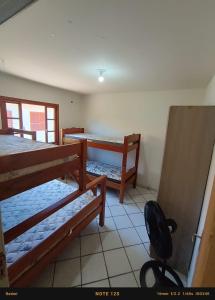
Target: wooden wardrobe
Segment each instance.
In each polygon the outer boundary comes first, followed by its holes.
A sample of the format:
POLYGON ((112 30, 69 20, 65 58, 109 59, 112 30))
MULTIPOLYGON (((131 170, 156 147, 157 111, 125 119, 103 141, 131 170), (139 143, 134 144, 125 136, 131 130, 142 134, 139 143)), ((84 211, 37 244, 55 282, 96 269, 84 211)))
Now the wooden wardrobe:
POLYGON ((173 254, 170 260, 168 260, 168 264, 185 275, 188 273, 189 267, 191 261, 193 248, 202 206, 215 140, 215 106, 176 106, 170 108, 164 156, 158 196, 158 202, 163 210, 167 218, 173 218, 177 223, 178 227, 176 232, 172 235, 173 241, 173 254))

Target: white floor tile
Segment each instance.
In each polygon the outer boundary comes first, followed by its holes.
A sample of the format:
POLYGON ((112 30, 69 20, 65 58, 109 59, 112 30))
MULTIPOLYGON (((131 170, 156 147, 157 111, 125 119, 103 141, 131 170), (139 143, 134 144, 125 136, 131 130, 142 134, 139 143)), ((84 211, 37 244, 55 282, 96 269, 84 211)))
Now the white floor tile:
POLYGON ((135 227, 135 228, 137 231, 143 243, 145 243, 149 242, 149 238, 147 233, 146 228, 145 226, 137 226, 139 227, 135 227))
POLYGON ((155 194, 150 194, 152 193, 147 194, 145 193, 144 195, 144 199, 147 201, 157 201, 157 195, 155 194))
POLYGON ((126 215, 126 211, 124 209, 122 205, 118 206, 113 206, 109 207, 111 212, 111 215, 114 216, 126 215))
POLYGON ((106 191, 107 196, 110 197, 116 197, 117 199, 119 192, 115 189, 111 189, 113 188, 108 187, 106 191))
POLYGON ((67 259, 69 259, 76 258, 80 256, 80 238, 75 238, 75 239, 71 241, 63 251, 57 258, 56 261, 67 259))
POLYGON ((137 185, 137 190, 142 194, 151 192, 151 190, 150 189, 138 186, 137 185))
POLYGON ((131 265, 133 270, 137 270, 141 269, 142 265, 147 261, 151 259, 149 257, 147 253, 147 252, 144 247, 143 244, 139 244, 141 245, 137 245, 126 247, 125 249, 129 259, 131 265))
POLYGON ((150 242, 148 243, 144 243, 144 246, 149 256, 150 256, 150 242))
POLYGON ((81 235, 82 236, 90 234, 97 233, 98 231, 98 224, 95 218, 91 223, 86 226, 86 228, 82 230, 81 235))
POLYGON ((134 275, 138 284, 138 287, 140 287, 140 276, 139 278, 140 274, 140 270, 136 270, 138 271, 134 271, 134 275))
POLYGON ((105 217, 111 217, 111 213, 109 207, 105 207, 105 217))
POLYGON ((112 206, 116 205, 116 206, 120 205, 119 198, 119 196, 115 193, 110 193, 108 194, 107 192, 106 197, 106 201, 109 207, 112 206))
POLYGON ((140 195, 140 192, 137 187, 135 190, 134 188, 129 188, 127 191, 130 196, 139 195, 140 195))
POLYGON ((134 214, 129 214, 129 218, 130 218, 134 226, 138 226, 145 225, 145 221, 144 214, 142 213, 138 213, 134 214))
POLYGON ((39 274, 38 278, 34 280, 34 281, 31 285, 31 287, 52 287, 52 283, 54 275, 54 264, 51 264, 47 266, 44 271, 39 274))
POLYGON ((81 279, 80 262, 80 258, 74 258, 76 259, 61 261, 56 263, 54 281, 54 287, 68 287, 77 286, 81 284, 81 279))
POLYGON ((128 228, 126 229, 122 229, 118 230, 123 244, 123 246, 128 246, 142 243, 142 242, 137 233, 135 229, 133 228, 128 228))
POLYGON ((91 254, 99 252, 103 251, 102 250, 99 234, 91 234, 93 235, 89 235, 81 237, 81 256, 91 254))
POLYGON ((119 199, 108 199, 107 202, 108 207, 115 206, 119 206, 122 204, 119 203, 119 199))
POLYGON ((141 212, 142 211, 144 214, 145 202, 140 202, 142 203, 138 202, 139 203, 136 202, 137 205, 141 212))
POLYGON ((136 195, 132 196, 133 201, 136 203, 146 203, 146 201, 143 195, 142 194, 140 195, 136 195))
POLYGON ((98 281, 84 285, 82 285, 83 289, 85 287, 91 288, 90 287, 92 288, 105 287, 110 287, 108 279, 103 280, 99 281, 98 281))
POLYGON ((124 197, 123 203, 125 204, 128 203, 134 203, 134 202, 131 196, 127 193, 126 193, 124 197))
POLYGON ((134 273, 129 273, 127 274, 126 274, 110 278, 110 283, 111 287, 138 287, 137 283, 133 274, 134 273))
POLYGON ((125 252, 124 248, 120 248, 122 249, 117 249, 104 252, 106 264, 107 266, 109 276, 113 276, 118 275, 132 271, 131 270, 131 268, 125 252))
POLYGON ((112 217, 108 217, 110 218, 105 218, 105 222, 104 226, 98 226, 99 230, 99 232, 103 232, 116 230, 116 227, 114 221, 112 217))
POLYGON ((137 206, 136 204, 124 204, 123 206, 127 213, 128 214, 139 213, 140 211, 140 210, 137 206))
POLYGON ((111 231, 109 232, 105 232, 100 234, 102 243, 103 251, 114 249, 122 247, 122 243, 120 239, 119 235, 117 231, 111 231))
POLYGON ((82 278, 82 284, 90 283, 95 281, 99 281, 100 280, 105 279, 108 277, 107 275, 105 263, 104 258, 102 253, 97 253, 99 254, 95 254, 87 256, 81 258, 82 278))
POLYGON ((127 228, 129 227, 133 227, 133 226, 128 216, 126 215, 124 216, 118 216, 113 218, 116 225, 117 229, 127 228))

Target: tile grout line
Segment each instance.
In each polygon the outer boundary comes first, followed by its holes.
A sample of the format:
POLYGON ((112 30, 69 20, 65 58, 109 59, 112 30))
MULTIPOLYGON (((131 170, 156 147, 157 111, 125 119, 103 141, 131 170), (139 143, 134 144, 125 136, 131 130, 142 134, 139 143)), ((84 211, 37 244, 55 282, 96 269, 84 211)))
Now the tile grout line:
MULTIPOLYGON (((146 227, 145 225, 135 226, 132 221, 130 217, 129 218, 129 214, 127 214, 127 215, 129 219, 134 226, 133 227, 135 230, 137 234, 142 242, 143 246, 146 251, 148 256, 150 257, 150 256, 144 244, 144 243, 148 243, 146 242, 144 242, 141 237, 139 233, 136 229, 136 227, 138 227, 145 226, 146 227)), ((144 212, 142 212, 138 206, 137 206, 139 210, 140 210, 144 217, 144 212)), ((138 202, 141 203, 145 203, 143 202, 138 202)), ((145 199, 143 195, 144 201, 145 199)), ((131 197, 132 199, 134 198, 132 197, 131 197)), ((147 242, 150 243, 150 241, 147 242)), ((127 213, 127 211, 125 212, 127 213)), ((147 200, 146 201, 147 203, 147 200)))
MULTIPOLYGON (((144 226, 146 225, 135 226, 132 221, 130 217, 129 216, 129 215, 125 209, 126 213, 126 214, 131 222, 133 226, 133 228, 134 228, 136 232, 143 244, 144 244, 144 243, 140 235, 136 229, 136 227, 139 227, 144 226)), ((139 209, 138 205, 136 205, 140 211, 143 215, 144 217, 144 212, 142 212, 140 208, 139 209)), ((142 195, 140 196, 143 196, 144 200, 145 200, 144 196, 142 195)), ((145 249, 147 253, 148 255, 148 251, 145 249)), ((143 202, 138 202, 141 203, 145 203, 143 202)), ((134 198, 132 197, 131 197, 132 199, 134 198)))
MULTIPOLYGON (((126 249, 125 248, 125 252, 128 260, 131 267, 134 278, 136 283, 137 283, 137 287, 139 288, 139 282, 138 282, 134 272, 135 272, 132 267, 128 256, 127 253, 126 249)), ((126 210, 125 210, 128 217, 132 224, 135 231, 140 239, 141 242, 142 240, 136 229, 134 224, 129 216, 129 215, 126 210)), ((138 206, 139 205, 136 205, 141 212, 142 214, 142 212, 138 206)), ((135 202, 133 199, 133 197, 129 195, 134 202, 135 202)))
MULTIPOLYGON (((125 248, 122 241, 121 237, 118 231, 118 228, 116 227, 117 228, 117 232, 121 241, 121 242, 123 246, 124 251, 126 255, 128 261, 131 269, 133 272, 133 269, 130 261, 125 248)), ((133 274, 134 277, 137 284, 138 285, 135 275, 133 274)), ((113 220, 115 224, 115 220, 113 218, 113 220)))
MULTIPOLYGON (((135 231, 142 242, 144 249, 146 250, 145 248, 141 237, 135 227, 135 226, 132 221, 126 209, 123 207, 125 211, 128 218, 132 224, 135 231)), ((131 268, 133 272, 133 275, 137 284, 138 288, 139 286, 139 282, 138 282, 136 277, 134 273, 135 270, 133 270, 132 266, 126 251, 125 247, 124 246, 124 250, 126 254, 128 260, 131 268)), ((143 215, 144 217, 144 213, 142 211, 133 199, 133 197, 129 195, 131 198, 135 203, 135 205, 143 215)), ((144 196, 143 199, 145 200, 144 196)), ((148 255, 148 252, 146 251, 147 253, 148 255)), ((140 202, 143 203, 145 202, 140 202)), ((121 235, 120 238, 121 240, 121 235)), ((142 194, 141 196, 143 196, 142 194)), ((117 230, 118 232, 118 229, 117 230)))
POLYGON ((102 239, 99 231, 99 236, 102 249, 102 253, 105 265, 106 271, 108 277, 107 277, 109 285, 109 287, 111 287, 110 283, 108 270, 106 261, 105 257, 104 252, 102 241, 102 239))
MULTIPOLYGON (((127 229, 135 227, 141 227, 146 225, 140 225, 136 226, 132 224, 134 223, 131 224, 133 225, 129 227, 117 228, 120 229, 127 229)), ((99 232, 95 232, 91 233, 82 235, 82 237, 91 235, 96 234, 99 232)), ((115 231, 115 228, 114 230, 109 230, 103 231, 100 233, 115 231)), ((126 215, 118 215, 120 216, 115 216, 117 217, 121 217, 126 215)), ((111 217, 109 218, 113 218, 115 217, 111 217)), ((145 243, 147 243, 146 240, 145 243)), ((129 215, 128 216, 129 218, 129 215)), ((130 218, 129 219, 130 221, 130 218)))
MULTIPOLYGON (((106 250, 102 250, 98 252, 95 252, 83 255, 81 257, 86 257, 92 255, 98 254, 104 252, 108 252, 113 250, 117 250, 123 248, 124 248, 123 244, 122 247, 119 247, 111 249, 106 250)), ((57 261, 59 262, 71 260, 75 259, 80 258, 80 256, 75 256, 77 257, 67 258, 57 261)), ((137 245, 143 245, 143 244, 142 240, 141 243, 129 245, 124 247, 129 247, 137 245)), ((109 231, 112 232, 114 231, 109 231)))
POLYGON ((133 272, 133 270, 128 272, 117 274, 119 275, 110 276, 104 279, 102 279, 95 281, 89 282, 83 285, 84 286, 89 284, 98 282, 103 281, 109 279, 116 278, 116 277, 125 275, 134 273, 135 271, 139 271, 139 268, 138 270, 134 270, 133 272))
MULTIPOLYGON (((117 275, 106 277, 108 278, 101 279, 94 281, 89 282, 85 284, 83 284, 83 286, 93 283, 99 282, 105 280, 115 278, 119 276, 121 276, 134 273, 134 272, 139 271, 139 269, 137 270, 124 273, 121 273, 117 275)), ((76 286, 78 285, 74 286, 74 287, 78 287, 76 286)))

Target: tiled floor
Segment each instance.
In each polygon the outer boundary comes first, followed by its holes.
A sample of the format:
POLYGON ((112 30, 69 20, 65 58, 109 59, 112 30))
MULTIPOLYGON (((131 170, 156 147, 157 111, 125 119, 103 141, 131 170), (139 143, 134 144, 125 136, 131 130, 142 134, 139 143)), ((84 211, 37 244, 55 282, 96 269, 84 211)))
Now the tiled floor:
POLYGON ((105 225, 101 228, 98 223, 98 218, 91 223, 82 231, 80 236, 70 243, 64 251, 40 276, 32 285, 34 287, 127 287, 139 287, 139 272, 143 264, 150 259, 148 252, 149 250, 149 241, 145 227, 143 211, 146 201, 156 199, 156 192, 137 187, 137 188, 128 190, 123 205, 119 203, 118 194, 112 190, 107 190, 106 212, 105 225))

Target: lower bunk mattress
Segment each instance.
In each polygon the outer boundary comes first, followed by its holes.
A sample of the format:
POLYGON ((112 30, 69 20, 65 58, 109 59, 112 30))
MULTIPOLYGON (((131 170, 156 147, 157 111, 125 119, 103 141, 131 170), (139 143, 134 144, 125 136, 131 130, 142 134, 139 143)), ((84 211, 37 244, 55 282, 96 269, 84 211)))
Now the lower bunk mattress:
POLYGON ((115 166, 101 162, 89 160, 88 162, 87 160, 87 172, 98 175, 98 176, 103 175, 107 176, 109 179, 117 181, 121 181, 121 168, 117 166, 115 166))
MULTIPOLYGON (((56 202, 74 192, 77 188, 76 186, 68 184, 58 180, 54 180, 9 198, 0 202, 0 204, 2 219, 3 232, 5 232, 11 228, 56 202)), ((15 262, 20 258, 39 244, 69 220, 81 210, 96 198, 91 191, 88 191, 71 202, 21 235, 7 244, 5 246, 7 266, 9 266, 15 262)))

